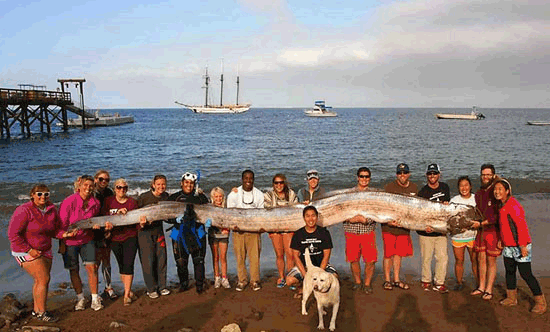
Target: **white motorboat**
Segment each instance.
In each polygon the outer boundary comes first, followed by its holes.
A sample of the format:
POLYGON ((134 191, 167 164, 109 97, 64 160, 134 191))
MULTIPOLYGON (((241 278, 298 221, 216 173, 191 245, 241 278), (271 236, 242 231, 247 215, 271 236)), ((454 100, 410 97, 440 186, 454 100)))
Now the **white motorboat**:
POLYGON ((446 119, 465 120, 478 120, 485 119, 485 117, 482 113, 478 112, 476 106, 473 106, 472 110, 470 114, 442 113, 435 114, 436 118, 439 119, 446 119))
POLYGON ((208 72, 208 67, 206 67, 205 76, 205 105, 189 105, 181 103, 177 101, 175 103, 191 110, 195 113, 216 114, 244 113, 250 109, 251 104, 239 104, 239 85, 240 83, 238 75, 236 81, 237 87, 237 91, 236 104, 223 104, 223 62, 222 65, 222 72, 220 80, 221 84, 220 91, 220 105, 209 105, 208 95, 210 78, 208 72))
POLYGON ((325 101, 319 100, 320 101, 315 101, 315 105, 314 105, 313 109, 309 109, 304 111, 305 115, 311 117, 335 117, 338 115, 336 112, 332 111, 332 107, 328 106, 325 105, 325 101))
MULTIPOLYGON (((86 127, 92 127, 113 126, 131 123, 134 123, 134 116, 123 116, 118 113, 110 114, 100 114, 98 110, 94 113, 95 117, 93 118, 85 118, 85 123, 86 127)), ((67 123, 68 127, 82 127, 82 117, 78 116, 77 118, 71 118, 67 119, 67 123)), ((63 126, 63 123, 56 123, 57 126, 63 126)))
POLYGON ((550 125, 550 122, 540 121, 527 121, 528 126, 529 125, 540 126, 546 126, 550 125))

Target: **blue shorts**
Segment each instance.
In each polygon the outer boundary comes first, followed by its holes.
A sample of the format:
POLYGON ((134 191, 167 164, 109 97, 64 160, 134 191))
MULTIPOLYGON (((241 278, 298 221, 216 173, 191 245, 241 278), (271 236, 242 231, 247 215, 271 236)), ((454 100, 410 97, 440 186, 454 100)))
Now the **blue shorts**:
POLYGON ((530 242, 527 246, 528 254, 526 257, 522 257, 520 247, 507 247, 507 246, 503 248, 503 256, 509 258, 513 259, 518 263, 526 263, 531 262, 532 258, 532 245, 530 242))
POLYGON ((70 270, 78 269, 79 265, 79 255, 84 265, 92 264, 96 264, 96 252, 95 254, 96 247, 95 242, 93 240, 85 244, 77 246, 71 246, 67 245, 65 253, 63 254, 64 268, 70 270))
MULTIPOLYGON (((297 266, 295 266, 288 272, 287 277, 293 277, 300 281, 301 282, 303 282, 303 277, 300 271, 297 266)), ((329 264, 326 265, 325 271, 332 274, 337 274, 337 272, 334 267, 329 264)))

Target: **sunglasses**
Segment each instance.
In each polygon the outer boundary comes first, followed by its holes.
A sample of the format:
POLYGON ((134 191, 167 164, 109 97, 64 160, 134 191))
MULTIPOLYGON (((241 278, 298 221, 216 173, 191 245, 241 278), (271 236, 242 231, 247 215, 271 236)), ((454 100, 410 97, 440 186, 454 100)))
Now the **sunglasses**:
POLYGON ((429 176, 434 176, 440 174, 436 172, 430 172, 426 174, 429 176))
POLYGON ((119 190, 128 190, 128 186, 116 186, 115 188, 119 190))
POLYGON ((36 192, 37 197, 42 197, 43 194, 45 198, 46 198, 50 196, 50 192, 36 192))
POLYGON ((109 182, 110 180, 110 178, 106 178, 100 177, 99 176, 98 181, 103 182, 109 182))
POLYGON ((358 175, 359 178, 366 179, 370 178, 370 175, 358 175))
POLYGON ((273 181, 273 184, 277 185, 282 184, 284 184, 284 181, 273 181))
POLYGON ((405 171, 401 171, 396 173, 398 175, 409 174, 409 172, 405 171))

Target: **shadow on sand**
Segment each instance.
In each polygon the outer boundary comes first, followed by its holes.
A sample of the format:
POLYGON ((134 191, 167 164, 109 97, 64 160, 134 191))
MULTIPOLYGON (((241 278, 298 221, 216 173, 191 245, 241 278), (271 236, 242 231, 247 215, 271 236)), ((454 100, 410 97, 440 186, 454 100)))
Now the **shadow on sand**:
POLYGON ((397 332, 402 331, 406 332, 421 331, 426 332, 431 330, 431 325, 423 318, 419 308, 417 298, 411 294, 401 294, 398 299, 396 307, 389 320, 383 327, 382 331, 390 332, 397 332))

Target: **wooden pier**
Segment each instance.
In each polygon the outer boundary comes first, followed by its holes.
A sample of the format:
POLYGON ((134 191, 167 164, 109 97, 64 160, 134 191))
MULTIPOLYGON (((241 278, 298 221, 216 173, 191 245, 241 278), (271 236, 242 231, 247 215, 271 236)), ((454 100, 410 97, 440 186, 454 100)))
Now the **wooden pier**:
POLYGON ((50 134, 55 121, 59 121, 62 125, 64 131, 68 130, 68 121, 67 112, 71 112, 81 116, 83 127, 85 127, 85 118, 96 118, 93 114, 84 111, 83 92, 82 85, 86 79, 59 79, 58 82, 61 83, 61 91, 47 91, 44 86, 38 86, 27 84, 19 84, 20 89, 12 89, 0 88, 0 137, 11 138, 11 129, 14 125, 18 125, 22 135, 30 138, 32 130, 38 130, 38 123, 42 134, 46 132, 50 134), (82 109, 75 106, 71 98, 71 92, 64 92, 65 85, 68 86, 69 82, 79 84, 82 109))

